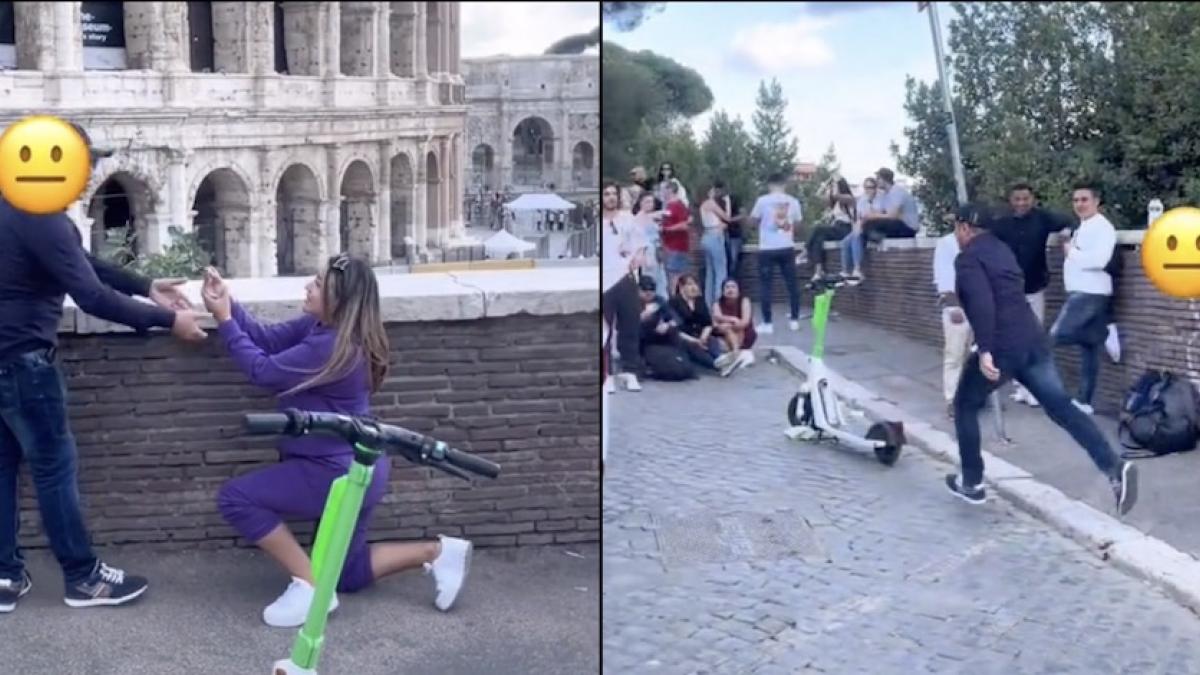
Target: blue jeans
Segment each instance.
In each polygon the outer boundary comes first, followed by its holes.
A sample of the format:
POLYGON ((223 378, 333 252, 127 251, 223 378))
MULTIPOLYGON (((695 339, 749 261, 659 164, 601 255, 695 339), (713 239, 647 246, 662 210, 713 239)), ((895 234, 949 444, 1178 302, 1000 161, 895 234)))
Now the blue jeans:
POLYGON ((1111 297, 1106 295, 1079 293, 1070 293, 1050 331, 1055 346, 1076 345, 1080 346, 1082 362, 1080 388, 1077 401, 1090 405, 1093 400, 1099 374, 1100 350, 1107 336, 1108 315, 1111 297))
POLYGON ((28 353, 0 366, 0 578, 20 579, 24 564, 18 545, 18 468, 22 455, 27 460, 36 491, 44 530, 69 586, 88 578, 96 563, 81 511, 77 481, 76 444, 68 425, 64 377, 53 361, 53 354, 44 352, 28 353))
POLYGON ((727 266, 730 278, 738 278, 740 258, 741 257, 742 241, 742 237, 729 236, 727 233, 727 266))
POLYGON ((705 262, 704 299, 709 311, 720 295, 721 285, 728 276, 725 242, 725 234, 715 231, 709 231, 704 234, 701 241, 701 246, 704 253, 705 262))
POLYGON ((772 324, 771 300, 773 289, 772 268, 778 268, 783 279, 789 296, 791 315, 791 320, 799 320, 800 310, 800 297, 794 260, 794 250, 790 248, 760 250, 758 256, 760 283, 760 296, 761 312, 764 324, 772 324))
POLYGON ((864 254, 864 243, 862 234, 852 232, 842 239, 840 244, 842 265, 842 274, 848 274, 855 270, 860 270, 864 254))
POLYGON ((976 485, 981 484, 984 469, 978 416, 992 392, 1014 378, 1029 390, 1053 422, 1065 431, 1086 450, 1098 469, 1109 476, 1114 476, 1121 462, 1093 420, 1073 405, 1056 368, 1048 346, 1041 344, 1022 353, 993 355, 994 365, 1002 372, 999 381, 991 382, 980 371, 978 353, 972 353, 964 367, 954 398, 955 426, 959 447, 963 484, 976 485))

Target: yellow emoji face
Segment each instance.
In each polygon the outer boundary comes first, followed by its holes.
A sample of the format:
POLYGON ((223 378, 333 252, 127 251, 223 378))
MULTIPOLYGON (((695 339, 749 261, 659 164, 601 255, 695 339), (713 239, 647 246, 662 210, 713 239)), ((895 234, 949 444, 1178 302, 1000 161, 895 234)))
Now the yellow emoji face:
POLYGON ((1162 292, 1175 298, 1200 298, 1200 208, 1180 207, 1167 212, 1156 220, 1144 236, 1141 251, 1142 266, 1148 279, 1162 292))
POLYGON ((70 124, 53 116, 36 116, 24 119, 10 126, 0 138, 0 193, 8 203, 21 210, 40 215, 62 212, 82 194, 91 173, 91 159, 89 149, 83 139, 70 124))

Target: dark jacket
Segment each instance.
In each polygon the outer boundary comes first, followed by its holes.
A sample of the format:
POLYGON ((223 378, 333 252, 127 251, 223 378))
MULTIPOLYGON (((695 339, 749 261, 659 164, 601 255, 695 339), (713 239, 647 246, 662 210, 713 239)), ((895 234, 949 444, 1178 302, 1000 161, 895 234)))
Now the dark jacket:
MULTIPOLYGON (((658 309, 647 318, 641 319, 641 341, 643 345, 658 344, 676 345, 680 342, 679 333, 679 327, 682 322, 672 309, 669 302, 661 296, 656 296, 654 302, 658 304, 658 309), (675 324, 665 333, 658 333, 656 329, 660 322, 665 322, 675 324)), ((643 307, 639 312, 644 311, 645 305, 643 307)))
POLYGON ((171 328, 175 312, 132 299, 131 295, 148 296, 152 281, 95 258, 83 248, 81 234, 66 214, 34 215, 18 210, 0 198, 0 364, 26 352, 55 347, 66 294, 70 294, 76 305, 86 313, 143 331, 153 327, 171 328))
POLYGON ((956 281, 956 293, 972 329, 980 353, 1023 353, 1041 344, 1044 338, 1040 325, 1025 297, 1024 277, 1012 250, 992 233, 984 232, 972 239, 955 259, 956 281))
POLYGON ((713 326, 713 319, 703 297, 697 298, 695 302, 695 310, 690 309, 682 296, 677 295, 670 300, 670 308, 678 320, 681 332, 698 339, 704 329, 713 326))
POLYGON ((1021 218, 1011 213, 997 221, 993 229, 994 234, 1014 251, 1017 262, 1025 277, 1024 292, 1029 295, 1044 290, 1048 285, 1050 276, 1047 265, 1047 244, 1049 236, 1071 226, 1067 219, 1040 208, 1035 208, 1021 218))

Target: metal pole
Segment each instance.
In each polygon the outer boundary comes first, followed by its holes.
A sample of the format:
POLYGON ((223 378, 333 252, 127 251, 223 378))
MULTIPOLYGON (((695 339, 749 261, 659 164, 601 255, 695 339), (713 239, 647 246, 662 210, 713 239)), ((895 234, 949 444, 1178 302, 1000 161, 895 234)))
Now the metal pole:
POLYGON ((947 122, 946 128, 949 141, 956 185, 957 199, 960 205, 965 204, 968 200, 957 131, 949 84, 945 71, 945 61, 943 52, 940 25, 938 18, 936 1, 927 4, 939 77, 943 95, 944 106, 947 122))

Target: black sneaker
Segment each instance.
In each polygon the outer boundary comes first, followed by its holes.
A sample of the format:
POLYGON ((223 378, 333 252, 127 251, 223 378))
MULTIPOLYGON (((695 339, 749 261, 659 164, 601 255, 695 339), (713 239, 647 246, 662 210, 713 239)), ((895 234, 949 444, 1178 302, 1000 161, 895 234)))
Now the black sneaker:
POLYGON ((142 577, 126 575, 124 571, 110 567, 101 562, 97 561, 95 568, 87 579, 68 588, 64 601, 69 607, 79 608, 99 606, 114 606, 124 604, 135 599, 144 593, 148 587, 148 581, 142 577))
POLYGON ((945 483, 948 489, 959 498, 972 504, 983 504, 986 500, 986 493, 982 485, 967 487, 961 486, 960 477, 956 474, 948 474, 945 479, 945 483))
POLYGON ((1138 475, 1136 466, 1131 462, 1126 461, 1117 469, 1117 474, 1110 479, 1116 501, 1118 514, 1124 515, 1130 511, 1137 501, 1137 479, 1138 475))
POLYGON ((17 601, 31 590, 32 586, 31 578, 27 571, 23 571, 21 580, 0 579, 0 613, 5 613, 12 612, 16 607, 17 601))

